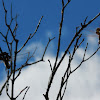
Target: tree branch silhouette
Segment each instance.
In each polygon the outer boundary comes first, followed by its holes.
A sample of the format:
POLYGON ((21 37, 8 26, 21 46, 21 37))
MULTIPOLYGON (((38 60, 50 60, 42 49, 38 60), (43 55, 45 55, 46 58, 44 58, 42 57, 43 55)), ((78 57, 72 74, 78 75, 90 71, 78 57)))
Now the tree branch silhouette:
MULTIPOLYGON (((29 86, 27 86, 22 90, 21 90, 17 96, 14 96, 14 92, 16 87, 15 86, 15 82, 17 79, 21 74, 22 69, 27 66, 31 65, 44 61, 44 57, 46 53, 48 47, 50 43, 55 37, 50 39, 49 37, 49 40, 45 48, 42 56, 40 60, 36 61, 34 61, 31 63, 29 63, 30 59, 34 56, 36 50, 35 49, 32 55, 29 53, 28 52, 28 56, 25 63, 18 67, 16 66, 18 65, 17 62, 17 57, 18 55, 28 43, 28 41, 32 39, 33 37, 37 32, 40 26, 41 22, 43 18, 43 16, 41 17, 37 26, 34 32, 28 36, 28 37, 21 47, 22 48, 18 49, 18 46, 20 39, 17 39, 16 34, 17 36, 16 32, 18 27, 17 19, 18 17, 17 13, 15 17, 13 17, 13 13, 12 2, 11 4, 11 8, 10 15, 11 19, 9 19, 7 18, 8 12, 5 6, 4 0, 2 0, 2 3, 5 15, 5 24, 7 28, 6 34, 3 34, 1 31, 0 33, 4 40, 3 41, 6 45, 9 52, 7 53, 6 51, 5 53, 9 55, 10 58, 7 60, 6 61, 9 65, 9 67, 6 63, 6 70, 8 74, 7 75, 7 79, 3 85, 0 90, 0 95, 1 95, 3 90, 4 90, 5 87, 6 89, 6 93, 10 100, 16 100, 23 91, 26 90, 25 94, 24 95, 22 100, 24 100, 27 92, 29 88, 29 86), (11 81, 11 96, 10 96, 8 91, 9 89, 9 81, 11 81), (11 39, 11 40, 8 39, 10 35, 11 39), (14 62, 13 59, 13 53, 14 55, 14 62), (9 21, 11 23, 8 23, 8 19, 9 21), (15 25, 12 23, 15 22, 15 25), (14 26, 12 29, 12 25, 14 26), (18 74, 17 72, 18 70, 18 74)), ((3 52, 0 46, 0 51, 2 56, 4 52, 4 51, 3 52)), ((3 56, 1 60, 3 60, 4 62, 3 56)), ((4 58, 7 59, 7 56, 4 58)))
MULTIPOLYGON (((54 78, 56 74, 56 73, 58 70, 61 64, 65 57, 68 53, 70 54, 67 68, 65 71, 63 76, 62 77, 60 86, 57 97, 56 96, 56 100, 62 100, 64 96, 67 86, 68 80, 70 75, 79 68, 82 64, 84 62, 88 60, 95 55, 100 48, 99 46, 97 49, 89 58, 85 59, 86 52, 88 44, 87 46, 86 44, 86 50, 85 48, 83 59, 77 67, 72 71, 71 70, 71 63, 76 52, 82 44, 84 42, 84 38, 79 44, 79 41, 82 35, 81 32, 90 24, 97 18, 100 16, 100 13, 98 14, 92 19, 88 22, 86 24, 87 18, 87 16, 85 19, 83 23, 85 24, 82 24, 81 22, 81 27, 78 31, 78 28, 76 28, 76 32, 67 48, 66 49, 64 53, 58 62, 58 60, 61 44, 61 37, 63 24, 64 14, 66 8, 70 2, 72 0, 68 0, 68 1, 65 5, 64 0, 62 0, 62 4, 61 19, 59 29, 59 36, 58 40, 57 53, 54 65, 52 68, 51 74, 49 80, 45 94, 43 94, 45 98, 45 100, 49 100, 50 99, 49 94, 51 88, 53 83, 54 78), (74 46, 73 53, 71 54, 69 49, 72 47, 75 41, 76 41, 75 45, 74 46)), ((50 63, 50 67, 51 69, 51 65, 50 63)))

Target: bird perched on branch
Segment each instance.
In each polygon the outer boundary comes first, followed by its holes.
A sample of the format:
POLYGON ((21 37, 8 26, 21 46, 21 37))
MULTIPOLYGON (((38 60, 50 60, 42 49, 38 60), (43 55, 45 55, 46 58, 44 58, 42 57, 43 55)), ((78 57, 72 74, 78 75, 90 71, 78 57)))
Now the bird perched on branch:
POLYGON ((7 69, 11 68, 10 67, 10 66, 9 62, 11 58, 8 54, 7 52, 3 52, 1 53, 0 54, 0 61, 1 59, 4 63, 7 69))
POLYGON ((98 44, 100 44, 100 28, 97 28, 96 31, 97 36, 98 34, 99 40, 98 44))

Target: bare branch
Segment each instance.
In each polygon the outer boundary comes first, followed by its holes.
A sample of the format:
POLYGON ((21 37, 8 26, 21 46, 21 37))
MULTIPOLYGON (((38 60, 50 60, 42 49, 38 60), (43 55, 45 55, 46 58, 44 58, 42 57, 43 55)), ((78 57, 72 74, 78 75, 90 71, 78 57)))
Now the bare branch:
POLYGON ((59 28, 59 34, 58 43, 57 50, 56 59, 54 65, 54 69, 56 66, 57 62, 60 50, 61 37, 62 26, 64 17, 64 1, 62 0, 62 8, 61 15, 62 13, 61 20, 59 28))
POLYGON ((10 98, 10 96, 8 92, 9 83, 7 81, 6 89, 6 93, 9 98, 10 98))
POLYGON ((12 31, 10 25, 8 25, 7 20, 7 11, 4 4, 4 1, 2 0, 3 6, 5 13, 5 23, 8 28, 9 29, 14 40, 15 40, 15 36, 14 36, 12 31))
POLYGON ((0 91, 0 95, 1 95, 3 90, 8 82, 12 74, 12 71, 9 76, 2 87, 0 91))
POLYGON ((16 80, 18 78, 21 73, 21 69, 20 69, 17 75, 14 80, 16 80))
POLYGON ((29 59, 27 59, 27 61, 19 68, 15 70, 17 71, 27 66, 35 64, 40 62, 43 61, 44 57, 45 54, 50 43, 55 37, 51 39, 49 37, 49 40, 46 46, 42 56, 40 60, 30 63, 28 63, 29 59))
POLYGON ((91 20, 83 27, 77 32, 71 41, 69 45, 65 51, 62 57, 58 63, 57 67, 59 67, 61 63, 65 57, 68 51, 75 39, 80 33, 80 32, 90 24, 99 16, 100 16, 100 13, 97 15, 91 20))
MULTIPOLYGON (((25 87, 24 89, 21 90, 20 93, 15 97, 16 100, 19 97, 19 95, 21 95, 21 93, 26 90, 25 95, 26 95, 26 92, 28 91, 29 88, 31 88, 28 86, 25 87), (27 90, 26 89, 27 89, 27 90)), ((25 98, 25 96, 23 98, 25 98)), ((24 99, 21 99, 24 100, 24 99)))
POLYGON ((27 92, 28 92, 28 91, 30 87, 28 85, 28 87, 24 95, 22 100, 24 100, 27 92))
MULTIPOLYGON (((63 55, 57 65, 57 61, 58 59, 60 48, 61 37, 62 23, 63 25, 64 12, 65 8, 71 0, 68 0, 68 2, 64 7, 64 0, 62 0, 62 12, 61 10, 62 14, 61 12, 62 15, 60 24, 59 28, 59 32, 58 45, 57 51, 56 58, 53 69, 52 68, 52 72, 50 76, 50 81, 49 79, 48 85, 46 91, 46 92, 47 93, 43 94, 46 100, 49 100, 49 96, 47 95, 49 95, 49 91, 51 87, 51 85, 53 81, 55 75, 60 65, 64 59, 66 55, 69 51, 70 48, 74 42, 77 37, 81 38, 80 37, 82 36, 80 34, 82 30, 88 26, 90 24, 99 16, 100 16, 100 13, 97 15, 91 20, 86 24, 87 17, 84 21, 84 25, 82 25, 81 29, 77 30, 76 28, 76 33, 72 40, 71 41, 69 45, 65 51, 63 55)), ((70 64, 76 51, 76 49, 78 49, 80 45, 81 45, 84 40, 84 38, 78 46, 78 41, 79 39, 77 39, 76 43, 76 47, 75 45, 74 49, 71 59, 68 60, 70 60, 69 63, 67 70, 68 70, 70 68, 70 64)), ((68 77, 66 79, 67 82, 67 79, 71 73, 71 69, 69 75, 68 72, 68 71, 65 72, 68 74, 68 77)), ((60 89, 59 96, 60 98, 61 96, 61 91, 60 89)), ((85 56, 86 51, 85 51, 83 59, 85 56)), ((82 61, 79 66, 84 62, 82 61)), ((77 66, 76 70, 78 68, 77 66)), ((87 50, 87 47, 86 48, 87 50)))
POLYGON ((89 57, 86 59, 83 60, 86 61, 93 57, 98 51, 100 48, 99 46, 96 51, 89 57))
POLYGON ((7 22, 7 11, 4 4, 4 1, 2 0, 3 7, 5 12, 5 23, 8 28, 8 30, 6 36, 8 35, 9 29, 14 40, 16 40, 13 32, 17 29, 16 25, 14 31, 12 31, 11 26, 12 20, 13 22, 12 13, 12 4, 11 7, 11 20, 9 25, 7 22))
POLYGON ((31 56, 30 57, 30 52, 28 52, 28 56, 26 61, 24 65, 28 63, 28 62, 34 55, 37 49, 37 46, 36 48, 31 56))
POLYGON ((71 0, 68 0, 68 1, 64 7, 64 8, 68 5, 71 0))
POLYGON ((88 43, 87 44, 85 50, 83 57, 83 61, 85 59, 86 51, 87 51, 88 43))
MULTIPOLYGON (((88 43, 87 43, 84 53, 83 58, 79 65, 72 71, 70 72, 72 73, 76 71, 82 64, 82 63, 86 61, 85 59, 84 61, 87 49, 88 43)), ((98 50, 97 48, 96 53, 98 50)), ((94 55, 94 54, 93 53, 93 55, 94 55)))
POLYGON ((55 37, 51 39, 49 37, 49 40, 46 47, 45 48, 42 58, 42 61, 46 52, 50 42, 54 39, 55 39, 55 37))
POLYGON ((38 24, 34 33, 29 35, 29 36, 23 45, 18 51, 19 52, 23 49, 28 42, 36 33, 40 25, 41 21, 43 17, 43 15, 40 19, 38 24))
MULTIPOLYGON (((13 18, 12 11, 12 2, 11 5, 11 10, 10 17, 11 15, 10 23, 8 23, 8 19, 9 20, 7 16, 8 15, 7 10, 4 3, 4 0, 2 0, 2 3, 5 15, 5 24, 7 28, 7 30, 6 34, 2 34, 4 33, 0 32, 1 35, 4 39, 4 41, 7 45, 7 47, 9 51, 11 57, 10 66, 8 70, 7 68, 8 74, 7 79, 3 85, 0 91, 0 96, 5 86, 6 88, 6 93, 10 100, 16 100, 25 90, 25 93, 22 99, 23 100, 25 99, 26 94, 30 87, 28 86, 27 86, 19 92, 19 93, 15 98, 14 96, 15 80, 20 76, 22 68, 23 68, 30 65, 36 64, 40 62, 44 61, 44 58, 47 50, 50 43, 55 37, 51 39, 49 37, 49 40, 46 46, 45 47, 44 51, 40 60, 35 61, 31 62, 28 61, 34 56, 36 49, 34 51, 32 55, 29 52, 24 65, 23 62, 19 68, 15 67, 17 66, 17 59, 18 53, 22 51, 22 49, 26 46, 30 39, 32 39, 37 32, 41 23, 43 16, 40 19, 37 26, 36 27, 35 31, 32 34, 31 33, 18 51, 18 41, 20 41, 16 39, 16 31, 18 27, 17 20, 17 14, 15 18, 13 18), (9 79, 11 78, 11 98, 8 92, 9 88, 9 79), (15 24, 13 30, 12 27, 13 21, 15 21, 15 24), (14 50, 14 62, 12 59, 12 56, 14 50), (9 35, 11 36, 12 40, 9 41, 9 35), (19 72, 16 74, 17 70, 19 72), (11 76, 11 74, 12 75, 12 79, 11 76), (10 74, 9 72, 10 70, 10 74), (14 46, 14 49, 13 48, 14 46)), ((82 60, 78 66, 73 70, 71 70, 71 64, 73 60, 76 53, 76 52, 82 44, 84 40, 78 41, 80 40, 82 35, 81 32, 99 16, 100 16, 100 13, 94 17, 94 18, 87 22, 87 16, 81 25, 81 27, 78 31, 78 28, 76 28, 76 32, 70 43, 66 49, 65 49, 64 53, 60 59, 58 62, 58 60, 60 53, 61 43, 62 27, 63 29, 64 16, 65 8, 67 7, 71 0, 67 0, 67 3, 64 2, 64 0, 62 0, 61 21, 60 19, 59 32, 58 41, 55 61, 53 67, 50 60, 48 58, 49 65, 50 63, 51 74, 46 91, 45 95, 44 93, 45 100, 49 100, 49 95, 50 89, 52 85, 56 72, 57 72, 60 65, 64 59, 67 53, 69 53, 69 58, 68 65, 67 65, 65 70, 61 79, 60 87, 57 95, 56 100, 62 100, 63 98, 67 87, 69 76, 79 68, 83 63, 84 62, 88 60, 94 56, 100 48, 100 47, 98 48, 97 49, 92 55, 85 59, 88 45, 87 43, 82 60), (70 50, 73 45, 73 50, 71 53, 70 50)), ((3 52, 0 46, 0 52, 3 53, 3 52)), ((9 60, 8 58, 7 62, 9 60)))
POLYGON ((50 60, 48 58, 48 63, 49 61, 51 72, 52 70, 52 66, 50 60))
POLYGON ((3 32, 0 32, 0 33, 4 38, 6 37, 1 33, 3 32))
POLYGON ((13 100, 14 96, 14 89, 15 77, 16 68, 16 64, 17 52, 18 45, 18 41, 19 40, 15 39, 16 44, 15 45, 15 50, 14 54, 15 52, 14 63, 13 75, 12 80, 12 84, 11 97, 13 100))

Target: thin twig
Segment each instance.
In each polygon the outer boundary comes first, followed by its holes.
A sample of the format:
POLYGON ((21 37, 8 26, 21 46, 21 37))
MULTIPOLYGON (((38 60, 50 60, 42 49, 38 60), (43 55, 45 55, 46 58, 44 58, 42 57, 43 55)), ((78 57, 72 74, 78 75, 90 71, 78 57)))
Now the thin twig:
POLYGON ((1 95, 3 90, 8 82, 12 74, 12 71, 9 76, 3 85, 0 91, 0 95, 1 95))
MULTIPOLYGON (((59 34, 58 41, 57 52, 55 61, 54 66, 52 70, 52 71, 49 82, 48 83, 47 90, 46 88, 46 93, 42 95, 44 96, 46 100, 49 100, 49 96, 48 96, 50 88, 51 88, 52 81, 53 81, 55 74, 57 70, 57 66, 55 65, 59 65, 57 63, 60 50, 61 36, 62 32, 62 28, 64 17, 64 13, 65 9, 68 4, 66 5, 64 5, 64 0, 62 0, 62 6, 61 15, 61 19, 59 29, 59 34)), ((69 4, 69 1, 68 2, 69 4)))
POLYGON ((24 95, 22 100, 24 100, 27 92, 28 92, 28 91, 30 87, 28 85, 28 87, 24 95))
POLYGON ((40 25, 41 21, 43 17, 43 15, 40 19, 38 24, 34 33, 29 35, 29 36, 23 45, 18 51, 19 52, 23 49, 28 42, 36 33, 40 25))
POLYGON ((90 24, 98 17, 100 16, 100 13, 97 15, 91 20, 83 27, 77 32, 71 41, 69 45, 65 51, 62 57, 58 63, 57 68, 58 68, 65 57, 69 49, 76 38, 84 28, 85 28, 90 24))
POLYGON ((51 72, 52 70, 52 66, 50 60, 48 58, 48 63, 49 61, 51 72))
POLYGON ((29 89, 29 87, 27 85, 25 88, 21 90, 19 94, 15 97, 17 99, 21 94, 21 93, 27 89, 29 89))
POLYGON ((45 48, 44 52, 42 56, 42 61, 46 52, 50 42, 54 39, 55 39, 55 37, 51 39, 49 37, 49 40, 45 48))
POLYGON ((59 34, 58 43, 57 50, 56 59, 54 64, 54 68, 55 68, 57 63, 60 50, 61 38, 62 28, 64 16, 64 1, 62 0, 62 9, 61 13, 62 17, 61 15, 61 20, 59 28, 59 34))
POLYGON ((44 57, 45 54, 50 43, 54 38, 55 40, 55 37, 50 39, 49 37, 49 40, 46 46, 42 56, 40 60, 30 63, 27 62, 30 60, 26 59, 28 60, 19 68, 15 70, 17 71, 27 66, 35 64, 40 62, 43 61, 44 57))
POLYGON ((100 48, 99 46, 96 51, 89 57, 86 59, 83 60, 86 61, 88 60, 96 54, 100 48))

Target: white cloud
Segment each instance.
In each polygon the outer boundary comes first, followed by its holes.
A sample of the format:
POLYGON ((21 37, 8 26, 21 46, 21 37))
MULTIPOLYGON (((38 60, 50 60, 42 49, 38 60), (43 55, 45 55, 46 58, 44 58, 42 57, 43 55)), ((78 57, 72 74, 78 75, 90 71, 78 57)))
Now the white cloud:
POLYGON ((90 45, 94 45, 98 44, 98 40, 99 40, 98 36, 88 36, 87 41, 90 43, 92 44, 90 45))
POLYGON ((34 53, 34 55, 32 56, 36 57, 34 56, 41 57, 45 48, 42 44, 43 43, 37 42, 33 42, 35 43, 32 43, 27 46, 19 53, 18 54, 17 58, 17 62, 20 63, 25 60, 26 57, 27 59, 29 52, 30 54, 30 55, 34 53))
POLYGON ((44 49, 44 47, 42 43, 38 42, 34 42, 32 43, 26 47, 26 50, 25 48, 24 52, 28 52, 33 53, 35 50, 36 48, 36 53, 35 54, 36 56, 40 56, 42 53, 44 49))
MULTIPOLYGON (((99 79, 100 73, 99 60, 100 56, 99 55, 95 55, 94 57, 82 65, 81 68, 80 68, 70 76, 68 84, 68 87, 65 95, 64 100, 99 100, 100 96, 100 77, 99 79)), ((15 88, 15 95, 16 95, 26 86, 30 86, 30 88, 28 92, 27 93, 25 100, 33 100, 31 99, 38 100, 45 100, 43 96, 43 93, 45 93, 47 86, 51 70, 50 72, 50 69, 49 64, 47 60, 50 59, 50 60, 53 66, 55 58, 55 57, 49 53, 45 57, 45 62, 42 62, 35 65, 30 66, 23 70, 21 74, 16 81, 15 88)), ((53 86, 50 91, 50 100, 55 100, 57 92, 57 91, 59 88, 60 81, 64 71, 66 69, 67 65, 68 56, 66 56, 66 57, 61 65, 61 66, 58 71, 56 75, 55 79, 52 86, 53 86)), ((74 68, 76 67, 79 62, 80 57, 81 58, 84 51, 85 50, 81 48, 77 53, 76 59, 73 61, 72 66, 74 68)), ((2 100, 7 100, 8 98, 5 93, 4 91, 3 94, 0 98, 2 100)), ((36 44, 32 44, 34 45, 28 47, 29 50, 33 50, 36 44)), ((23 94, 21 94, 21 96, 17 99, 20 100, 21 100, 23 96, 23 94)), ((42 48, 43 47, 41 44, 38 46, 42 48)), ((42 51, 44 50, 40 49, 38 50, 42 51)), ((3 83, 2 81, 1 85, 3 83)), ((88 55, 90 54, 89 52, 88 55)))

